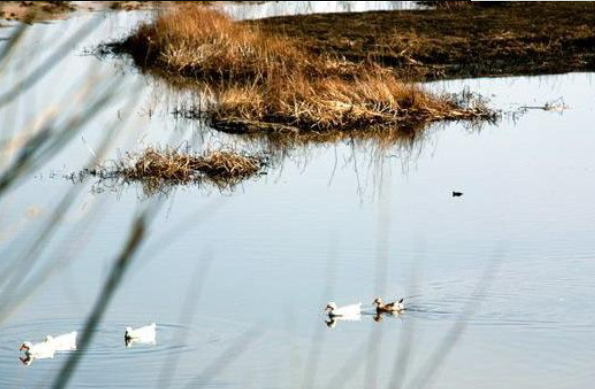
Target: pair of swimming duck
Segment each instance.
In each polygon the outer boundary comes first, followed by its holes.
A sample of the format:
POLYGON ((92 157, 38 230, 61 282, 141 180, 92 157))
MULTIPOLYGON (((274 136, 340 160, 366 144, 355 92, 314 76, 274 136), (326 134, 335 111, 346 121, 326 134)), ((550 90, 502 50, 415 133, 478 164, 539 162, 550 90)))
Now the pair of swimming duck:
MULTIPOLYGON (((77 349, 76 343, 77 331, 54 337, 50 335, 46 336, 45 341, 34 344, 28 341, 22 343, 19 351, 25 351, 25 356, 20 358, 23 363, 28 365, 35 359, 53 358, 56 352, 65 351, 72 351, 77 349)), ((156 324, 153 323, 149 325, 135 329, 127 326, 125 336, 126 347, 134 343, 154 343, 156 338, 156 324)))
MULTIPOLYGON (((361 303, 339 307, 333 302, 329 302, 325 308, 324 312, 330 317, 349 317, 361 315, 362 310, 361 307, 361 303)), ((386 303, 383 302, 381 298, 377 297, 373 302, 377 314, 388 313, 399 313, 405 310, 403 299, 402 297, 400 300, 386 303)))

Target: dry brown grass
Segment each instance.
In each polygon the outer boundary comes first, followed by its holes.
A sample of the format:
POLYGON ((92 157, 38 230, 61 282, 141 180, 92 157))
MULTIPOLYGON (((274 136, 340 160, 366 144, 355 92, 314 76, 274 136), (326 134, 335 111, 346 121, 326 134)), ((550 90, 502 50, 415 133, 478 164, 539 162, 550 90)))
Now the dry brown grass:
POLYGON ((124 51, 132 54, 138 64, 146 68, 159 68, 172 74, 204 79, 212 83, 219 83, 223 81, 254 83, 263 83, 265 78, 272 75, 279 77, 299 73, 314 77, 324 77, 330 75, 349 77, 367 66, 360 64, 356 64, 331 55, 315 56, 305 50, 294 40, 282 35, 262 32, 257 24, 243 24, 234 22, 230 17, 215 8, 198 4, 184 4, 160 16, 152 23, 142 24, 135 33, 116 47, 116 51, 124 51))
POLYGON ((452 99, 427 93, 418 86, 402 83, 389 73, 365 73, 351 81, 336 77, 331 77, 311 80, 300 76, 289 79, 272 81, 265 85, 238 86, 224 90, 218 97, 218 103, 212 107, 211 117, 215 127, 229 131, 250 132, 266 130, 276 132, 294 132, 307 130, 321 132, 340 129, 345 130, 362 129, 381 126, 386 127, 396 126, 411 127, 415 124, 441 120, 476 119, 490 118, 494 116, 493 112, 480 105, 472 108, 463 108, 452 99))
POLYGON ((241 80, 258 78, 272 71, 294 71, 295 67, 304 65, 307 60, 297 48, 288 40, 278 36, 264 36, 255 25, 250 27, 233 22, 231 18, 215 9, 202 6, 186 5, 178 8, 157 18, 153 23, 143 24, 124 44, 143 65, 155 65, 178 74, 210 78, 217 81, 222 79, 241 80))
POLYGON ((203 178, 221 182, 227 181, 234 182, 257 174, 263 166, 263 159, 255 156, 249 156, 227 151, 215 151, 201 155, 185 153, 174 149, 158 150, 153 148, 149 148, 139 155, 128 155, 124 160, 116 162, 116 168, 98 172, 97 174, 105 177, 120 176, 128 180, 158 179, 186 183, 203 178))
POLYGON ((461 108, 455 102, 429 93, 418 87, 403 83, 390 71, 379 66, 350 63, 330 55, 315 55, 302 49, 292 39, 276 34, 263 34, 257 24, 237 23, 215 9, 189 5, 160 16, 153 23, 143 25, 121 45, 143 65, 165 69, 171 74, 201 78, 214 85, 217 104, 208 109, 213 125, 220 129, 233 132, 268 131, 277 132, 347 130, 377 126, 409 125, 447 119, 468 119, 481 118, 493 114, 486 110, 461 108))

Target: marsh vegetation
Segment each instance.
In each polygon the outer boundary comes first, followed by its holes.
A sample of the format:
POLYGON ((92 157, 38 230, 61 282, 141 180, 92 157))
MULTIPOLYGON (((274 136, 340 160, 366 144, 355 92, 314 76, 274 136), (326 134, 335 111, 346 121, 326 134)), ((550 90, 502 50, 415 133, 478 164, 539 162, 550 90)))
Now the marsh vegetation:
MULTIPOLYGON (((595 212, 593 107, 594 85, 592 74, 457 80, 419 84, 423 78, 454 77, 472 69, 506 69, 519 46, 528 51, 544 37, 543 23, 529 14, 498 33, 512 41, 509 55, 487 25, 505 26, 504 17, 490 20, 491 10, 474 6, 437 10, 312 15, 239 22, 218 12, 183 8, 210 29, 173 10, 72 12, 67 19, 31 25, 10 23, 0 34, 0 387, 181 388, 195 387, 345 389, 377 388, 581 388, 590 386, 594 345, 593 222, 595 212), (24 365, 18 360, 20 343, 79 330, 77 349, 24 365), (467 16, 475 26, 460 29, 485 32, 481 49, 456 34, 440 36, 441 26, 467 16), (330 300, 341 306, 364 302, 359 320, 328 320, 321 311, 330 300), (157 341, 126 348, 124 330, 156 322, 157 341), (122 58, 90 55, 103 42, 121 41, 135 58, 137 67, 122 58), (406 308, 400 315, 376 315, 374 295, 388 301, 405 296, 406 308), (497 62, 485 63, 464 51, 499 51, 497 62), (394 54, 376 44, 385 38, 401 50, 394 54), (438 67, 419 59, 427 46, 438 67), (445 66, 457 56, 474 61, 445 66), (524 27, 536 41, 521 38, 524 27), (401 51, 408 38, 412 51, 401 51)), ((591 15, 577 15, 573 26, 564 10, 588 10, 589 5, 542 5, 535 15, 550 15, 553 51, 566 59, 574 56, 588 62, 565 63, 571 71, 587 68, 591 46, 579 46, 579 29, 588 44, 591 15)), ((516 15, 518 5, 498 5, 503 15, 516 15)), ((259 6, 263 4, 233 4, 235 8, 259 6)), ((332 9, 351 9, 347 1, 332 9)))
POLYGON ((174 77, 200 78, 211 85, 204 93, 213 93, 215 102, 205 110, 213 126, 231 132, 267 131, 271 132, 340 131, 392 126, 413 128, 416 124, 444 120, 477 120, 494 118, 496 114, 485 106, 461 107, 453 100, 426 91, 421 87, 398 79, 390 70, 374 65, 348 63, 339 56, 308 53, 297 41, 282 34, 264 33, 258 26, 238 23, 217 9, 189 5, 160 16, 153 22, 141 25, 128 39, 110 46, 114 51, 130 53, 141 67, 162 69, 174 77))
POLYGON ((173 187, 179 185, 186 185, 198 183, 210 183, 221 189, 228 189, 244 180, 261 173, 266 164, 267 159, 264 155, 258 156, 246 155, 237 152, 220 150, 197 154, 179 149, 169 148, 161 150, 149 147, 138 154, 128 153, 119 160, 104 162, 92 169, 88 169, 77 175, 73 174, 72 179, 84 180, 89 175, 100 178, 102 186, 109 184, 114 185, 114 179, 118 185, 133 182, 139 182, 142 186, 145 194, 150 196, 159 193, 165 193, 173 187))

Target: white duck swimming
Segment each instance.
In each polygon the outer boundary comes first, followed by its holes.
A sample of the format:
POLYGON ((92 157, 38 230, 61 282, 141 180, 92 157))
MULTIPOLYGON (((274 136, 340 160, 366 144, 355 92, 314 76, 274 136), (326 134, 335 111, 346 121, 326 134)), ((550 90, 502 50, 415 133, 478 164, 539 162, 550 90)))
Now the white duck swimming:
POLYGON ((354 320, 358 320, 356 318, 361 315, 361 303, 354 304, 341 307, 337 307, 337 305, 333 302, 329 302, 325 308, 324 311, 330 318, 337 317, 350 318, 354 318, 354 320))
POLYGON ((23 363, 29 365, 33 359, 38 359, 53 358, 56 351, 51 344, 46 341, 34 344, 28 341, 24 341, 19 350, 21 351, 25 350, 25 358, 22 357, 20 358, 23 363))
POLYGON ((46 338, 45 342, 49 344, 53 347, 55 351, 65 351, 76 350, 76 344, 77 332, 75 331, 70 333, 60 335, 55 337, 48 335, 46 338))
POLYGON ((156 343, 156 324, 152 322, 152 324, 135 329, 128 327, 126 328, 125 337, 125 341, 127 346, 131 345, 134 343, 156 343))

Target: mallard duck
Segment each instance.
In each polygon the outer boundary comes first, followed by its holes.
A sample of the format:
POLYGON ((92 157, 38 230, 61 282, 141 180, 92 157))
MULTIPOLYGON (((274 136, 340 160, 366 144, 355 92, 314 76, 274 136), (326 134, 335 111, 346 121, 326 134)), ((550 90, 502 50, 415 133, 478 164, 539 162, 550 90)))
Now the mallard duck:
POLYGON ((404 302, 403 304, 404 299, 402 298, 398 301, 387 303, 382 302, 381 298, 377 297, 372 304, 376 306, 377 313, 389 313, 400 312, 404 310, 404 302))
POLYGON ((336 317, 356 317, 361 315, 361 303, 354 304, 341 307, 337 307, 337 305, 333 302, 329 302, 323 311, 331 318, 336 317))
POLYGON ((128 327, 126 328, 125 337, 125 341, 127 346, 131 345, 134 343, 156 343, 156 324, 152 322, 152 324, 135 329, 128 327))
POLYGON ((65 351, 76 350, 76 344, 77 332, 73 330, 73 332, 53 337, 49 335, 46 338, 45 342, 49 344, 53 347, 55 351, 65 351))

